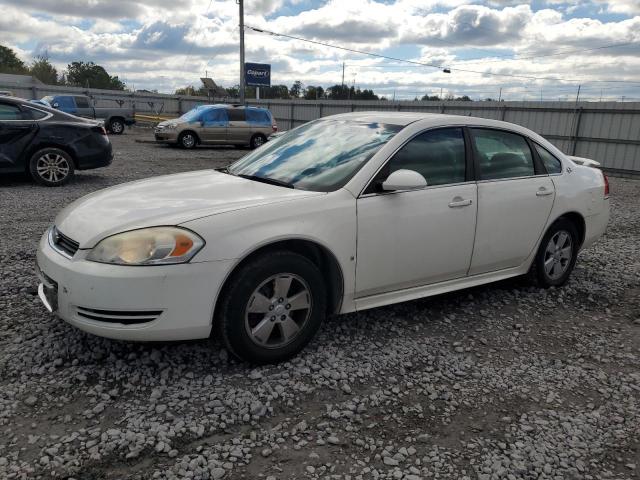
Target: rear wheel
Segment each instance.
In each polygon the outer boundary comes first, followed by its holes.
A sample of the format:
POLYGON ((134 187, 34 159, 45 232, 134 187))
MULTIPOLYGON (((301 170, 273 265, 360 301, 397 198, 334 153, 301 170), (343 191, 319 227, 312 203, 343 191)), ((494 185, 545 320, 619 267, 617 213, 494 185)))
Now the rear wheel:
POLYGON ((123 133, 125 128, 124 122, 120 119, 118 118, 114 118, 116 119, 112 119, 109 123, 109 128, 110 132, 114 134, 119 135, 123 133))
POLYGON ((576 228, 572 222, 566 219, 558 219, 549 229, 543 238, 532 267, 532 274, 539 285, 545 288, 553 286, 561 286, 567 281, 575 265, 579 246, 578 241, 578 233, 576 228))
POLYGON ((73 161, 68 153, 58 148, 46 148, 36 152, 31 158, 29 164, 29 170, 32 177, 36 182, 46 186, 59 186, 68 182, 74 173, 74 168, 73 161))
POLYGON ((184 132, 179 135, 178 141, 178 145, 185 149, 190 149, 194 148, 197 144, 197 139, 194 133, 190 132, 184 132))
POLYGON ((266 137, 262 134, 256 134, 251 137, 250 144, 251 149, 255 149, 261 146, 267 141, 266 137))
POLYGON ((255 259, 245 264, 233 276, 223 294, 216 321, 222 340, 229 351, 242 360, 257 363, 273 363, 283 361, 297 354, 313 338, 326 314, 326 291, 321 273, 315 265, 305 257, 292 252, 278 251, 255 259))

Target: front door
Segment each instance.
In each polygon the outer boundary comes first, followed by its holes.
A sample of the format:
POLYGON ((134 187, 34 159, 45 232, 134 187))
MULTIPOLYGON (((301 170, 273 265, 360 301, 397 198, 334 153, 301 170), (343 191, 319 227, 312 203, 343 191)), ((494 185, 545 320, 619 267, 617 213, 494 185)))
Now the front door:
POLYGON ((226 111, 224 108, 212 108, 202 113, 200 127, 198 131, 200 138, 203 143, 215 143, 222 144, 227 142, 228 126, 228 121, 226 111))
POLYGON ((476 237, 470 275, 485 273, 520 266, 533 252, 547 222, 554 201, 555 191, 554 185, 542 166, 537 163, 526 139, 518 134, 501 130, 473 128, 471 134, 478 165, 478 212, 476 237))
POLYGON ((477 187, 467 170, 463 128, 444 128, 424 132, 410 140, 391 158, 357 201, 358 234, 357 239, 356 296, 362 297, 464 277, 469 269, 472 254, 476 219, 477 187), (394 171, 401 169, 415 170, 427 180, 427 187, 419 190, 388 192, 381 192, 377 186, 394 171))

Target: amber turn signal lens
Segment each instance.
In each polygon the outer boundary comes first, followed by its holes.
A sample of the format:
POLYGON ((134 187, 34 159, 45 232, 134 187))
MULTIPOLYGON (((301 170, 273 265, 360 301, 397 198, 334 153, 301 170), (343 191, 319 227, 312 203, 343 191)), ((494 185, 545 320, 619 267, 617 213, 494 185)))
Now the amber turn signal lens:
POLYGON ((193 242, 190 238, 185 235, 177 235, 175 239, 176 244, 173 250, 170 255, 172 257, 180 257, 186 254, 193 246, 193 242))

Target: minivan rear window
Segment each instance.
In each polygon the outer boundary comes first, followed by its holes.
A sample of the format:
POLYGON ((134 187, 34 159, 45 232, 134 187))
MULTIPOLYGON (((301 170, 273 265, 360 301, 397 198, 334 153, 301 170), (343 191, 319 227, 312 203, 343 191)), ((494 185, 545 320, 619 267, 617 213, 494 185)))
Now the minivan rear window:
POLYGON ((270 126, 271 124, 271 119, 269 114, 266 110, 252 109, 246 109, 245 111, 246 117, 246 121, 253 124, 258 124, 270 126))

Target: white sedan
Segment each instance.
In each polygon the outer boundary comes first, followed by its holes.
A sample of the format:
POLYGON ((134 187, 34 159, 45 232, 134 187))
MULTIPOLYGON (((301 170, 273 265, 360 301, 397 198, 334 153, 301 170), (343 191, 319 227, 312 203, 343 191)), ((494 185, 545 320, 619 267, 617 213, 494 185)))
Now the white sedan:
POLYGON ((608 182, 601 170, 576 163, 536 133, 513 124, 478 118, 417 113, 365 112, 326 117, 298 127, 221 170, 197 171, 153 178, 112 187, 81 198, 64 209, 41 239, 37 256, 40 296, 46 307, 71 324, 93 334, 118 339, 149 341, 196 339, 217 335, 235 356, 257 363, 282 361, 297 353, 310 341, 327 315, 352 312, 465 288, 529 273, 541 287, 560 286, 568 280, 579 250, 590 245, 604 233, 609 215, 608 182))

